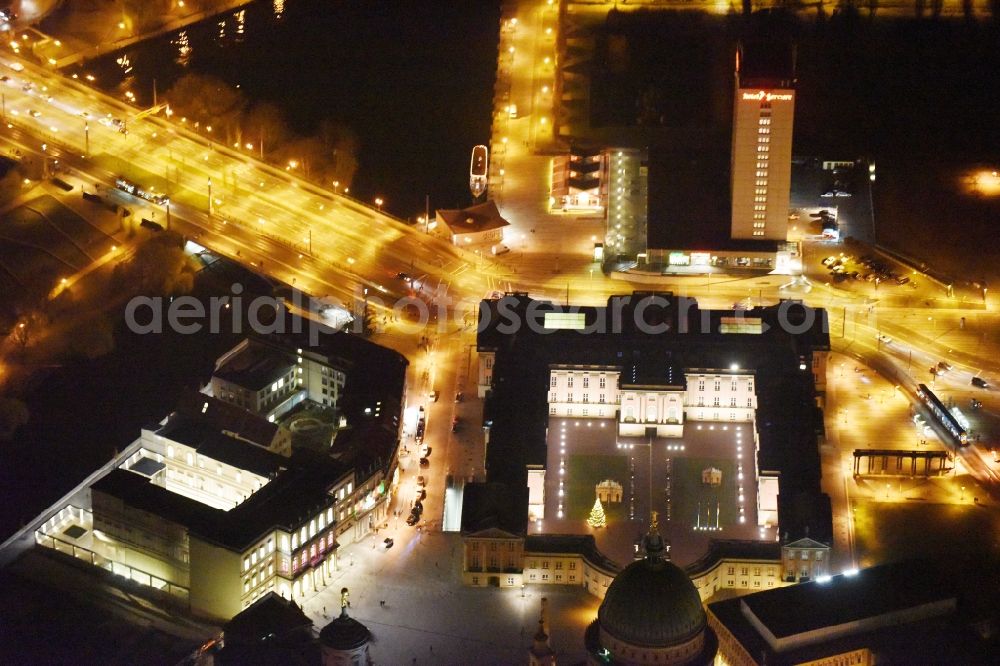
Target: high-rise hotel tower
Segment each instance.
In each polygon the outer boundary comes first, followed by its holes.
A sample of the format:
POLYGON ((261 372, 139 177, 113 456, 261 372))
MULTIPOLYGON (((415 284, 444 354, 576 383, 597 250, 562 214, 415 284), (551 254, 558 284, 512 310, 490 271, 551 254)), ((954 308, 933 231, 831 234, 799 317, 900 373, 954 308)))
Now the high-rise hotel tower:
POLYGON ((734 109, 731 162, 731 238, 782 241, 787 239, 790 189, 791 161, 795 94, 795 52, 793 46, 754 42, 739 44, 736 57, 734 109))

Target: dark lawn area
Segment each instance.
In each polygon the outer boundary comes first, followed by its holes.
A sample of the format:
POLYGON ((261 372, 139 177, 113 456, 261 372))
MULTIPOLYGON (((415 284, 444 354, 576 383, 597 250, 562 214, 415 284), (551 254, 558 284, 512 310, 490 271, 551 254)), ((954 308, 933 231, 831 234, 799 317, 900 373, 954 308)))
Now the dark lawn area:
POLYGON ((683 525, 695 526, 698 522, 697 515, 701 516, 701 527, 710 524, 714 527, 717 511, 721 512, 719 520, 720 529, 738 523, 736 466, 734 460, 717 458, 673 458, 671 480, 672 522, 683 525), (702 470, 713 467, 722 471, 722 482, 718 487, 702 484, 702 470))
POLYGON ((4 214, 0 222, 0 305, 11 308, 15 305, 14 300, 24 293, 40 295, 48 293, 62 276, 75 272, 89 264, 91 260, 109 251, 114 242, 112 238, 49 195, 42 195, 4 214))
POLYGON ((608 524, 627 517, 629 478, 627 457, 616 455, 569 455, 566 468, 565 481, 566 500, 565 507, 566 516, 571 519, 585 519, 590 515, 596 496, 595 485, 607 479, 620 483, 623 487, 622 503, 602 502, 608 524))
POLYGON ((993 508, 971 505, 877 502, 855 501, 855 541, 861 567, 904 558, 928 557, 961 558, 974 557, 996 559, 1000 556, 1000 519, 993 508))

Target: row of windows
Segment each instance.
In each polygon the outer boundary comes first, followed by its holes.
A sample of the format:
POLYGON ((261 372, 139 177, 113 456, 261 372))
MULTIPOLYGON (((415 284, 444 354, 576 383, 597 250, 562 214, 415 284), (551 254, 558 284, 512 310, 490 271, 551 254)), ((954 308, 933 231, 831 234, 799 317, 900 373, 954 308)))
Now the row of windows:
MULTIPOLYGON (((570 583, 576 582, 576 578, 575 574, 570 574, 567 579, 570 583)), ((547 582, 549 579, 549 574, 541 574, 541 582, 547 582)), ((555 582, 561 582, 563 578, 561 574, 557 574, 553 577, 555 582)), ((536 574, 532 573, 529 576, 529 581, 536 581, 538 578, 536 574)))
MULTIPOLYGON (((566 394, 566 402, 570 403, 574 402, 574 394, 571 392, 566 394)), ((606 404, 606 397, 604 393, 598 395, 599 401, 598 399, 599 404, 606 404)), ((550 395, 550 401, 554 402, 558 401, 558 396, 557 392, 552 392, 550 395)), ((589 403, 589 394, 585 392, 582 396, 582 403, 589 403)))
MULTIPOLYGON (((715 379, 713 383, 713 387, 715 391, 721 391, 722 379, 715 379)), ((739 381, 735 379, 730 381, 730 390, 734 392, 738 390, 739 381)), ((699 377, 698 382, 698 391, 703 392, 705 391, 705 379, 699 377)), ((752 381, 747 381, 747 390, 753 391, 753 385, 752 381)))
POLYGON ((766 204, 755 204, 754 209, 756 211, 761 212, 766 211, 767 207, 766 208, 766 204))
POLYGON ((752 232, 753 237, 754 236, 764 236, 765 234, 765 232, 764 231, 756 230, 752 232))
POLYGON ((766 217, 765 213, 757 212, 755 212, 753 216, 754 221, 755 220, 764 220, 766 217))
POLYGON ((758 130, 759 135, 766 135, 770 133, 770 128, 768 127, 760 127, 758 130))
MULTIPOLYGON (((512 553, 515 549, 515 541, 507 541, 507 551, 512 553)), ((480 543, 476 541, 471 541, 471 551, 478 551, 480 543)), ((489 550, 494 551, 498 550, 497 546, 497 542, 491 541, 489 550)))
POLYGON ((770 125, 771 121, 771 119, 769 116, 765 116, 761 115, 763 116, 759 119, 759 125, 763 126, 770 125))
POLYGON ((258 572, 254 572, 251 576, 244 578, 243 592, 246 593, 253 587, 258 586, 258 580, 262 584, 274 575, 274 566, 273 562, 268 563, 265 576, 263 565, 261 568, 258 576, 258 572))
POLYGON ((756 170, 756 177, 761 178, 766 178, 768 174, 766 169, 756 170))
MULTIPOLYGON (((705 407, 705 398, 699 395, 698 399, 697 406, 701 407, 705 407)), ((712 406, 716 407, 720 407, 720 397, 714 397, 712 406)), ((733 396, 730 401, 730 407, 737 407, 737 399, 733 396)), ((747 398, 747 402, 746 406, 749 408, 753 408, 753 398, 747 398)))
POLYGON ((768 182, 766 178, 764 179, 758 179, 755 181, 755 185, 761 187, 766 187, 768 182))
MULTIPOLYGON (((587 375, 582 378, 582 384, 583 388, 589 388, 590 384, 590 379, 587 375)), ((567 388, 574 388, 574 377, 570 375, 567 379, 567 388)), ((550 381, 550 387, 557 387, 557 376, 552 374, 550 381)), ((599 388, 606 388, 606 378, 602 375, 599 379, 599 388)))

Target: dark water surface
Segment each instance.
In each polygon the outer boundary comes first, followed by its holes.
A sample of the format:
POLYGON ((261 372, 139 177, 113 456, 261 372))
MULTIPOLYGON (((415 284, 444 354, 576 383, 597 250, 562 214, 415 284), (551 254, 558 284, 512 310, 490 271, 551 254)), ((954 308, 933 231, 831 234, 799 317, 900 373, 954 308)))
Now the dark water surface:
POLYGON ((280 105, 295 132, 309 136, 324 117, 343 123, 360 138, 359 165, 351 194, 368 201, 380 195, 389 211, 407 218, 423 213, 425 193, 430 195, 432 208, 468 204, 468 163, 473 144, 488 143, 499 26, 499 3, 495 0, 259 0, 239 9, 89 63, 86 69, 96 75, 101 86, 111 92, 132 89, 144 105, 152 102, 153 81, 161 93, 186 72, 210 74, 241 88, 251 100, 266 100, 280 105), (132 71, 127 74, 117 60, 126 55, 132 71))

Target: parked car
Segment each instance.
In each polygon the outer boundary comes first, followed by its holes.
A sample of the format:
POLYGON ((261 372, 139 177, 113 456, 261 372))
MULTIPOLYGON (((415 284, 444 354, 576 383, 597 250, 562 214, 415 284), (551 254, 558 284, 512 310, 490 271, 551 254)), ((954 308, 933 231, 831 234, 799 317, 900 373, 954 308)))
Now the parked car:
POLYGON ((432 401, 436 402, 438 400, 439 394, 437 390, 432 390, 429 395, 429 397, 432 401))
POLYGON ((426 480, 424 476, 421 475, 417 477, 416 482, 418 486, 424 487, 426 484, 426 480))
POLYGON ((409 526, 414 526, 421 519, 417 514, 411 513, 406 520, 406 524, 409 526))
POLYGON ((878 335, 878 339, 881 343, 886 344, 890 344, 892 343, 892 339, 888 336, 883 334, 878 335))
POLYGON ((458 393, 457 391, 455 398, 455 402, 458 403, 462 402, 464 398, 464 393, 460 391, 458 393))
POLYGON ((423 458, 429 458, 430 455, 432 451, 432 447, 428 446, 424 446, 421 451, 422 455, 420 456, 423 458))
POLYGON ((425 468, 429 467, 429 461, 426 457, 422 457, 419 461, 419 464, 421 468, 425 468))
POLYGON ((454 417, 452 422, 451 429, 453 433, 457 431, 459 427, 460 422, 458 417, 454 417))
POLYGON ((417 492, 416 493, 416 501, 421 501, 425 499, 427 494, 425 488, 419 488, 417 492))
POLYGON ((508 246, 501 244, 497 244, 492 247, 491 251, 494 256, 497 256, 511 252, 508 246))
POLYGON ((985 389, 988 388, 989 385, 987 381, 979 377, 972 377, 971 384, 977 387, 985 389))
POLYGON ((423 511, 423 506, 420 501, 416 501, 412 507, 411 512, 421 516, 423 511))
POLYGON ((388 538, 384 539, 385 548, 387 549, 391 548, 394 544, 394 540, 391 538, 388 538))

